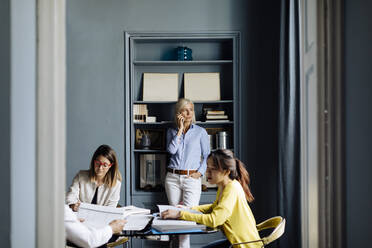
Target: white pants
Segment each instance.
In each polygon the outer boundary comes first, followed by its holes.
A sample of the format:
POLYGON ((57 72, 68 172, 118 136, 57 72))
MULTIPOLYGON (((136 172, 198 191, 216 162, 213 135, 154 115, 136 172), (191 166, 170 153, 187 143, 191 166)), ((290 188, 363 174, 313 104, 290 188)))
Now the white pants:
MULTIPOLYGON (((174 206, 180 204, 187 206, 195 206, 199 205, 200 198, 201 194, 201 178, 195 179, 186 175, 181 175, 168 172, 165 179, 165 188, 169 204, 174 206)), ((189 235, 179 235, 179 248, 190 248, 190 240, 189 235)))

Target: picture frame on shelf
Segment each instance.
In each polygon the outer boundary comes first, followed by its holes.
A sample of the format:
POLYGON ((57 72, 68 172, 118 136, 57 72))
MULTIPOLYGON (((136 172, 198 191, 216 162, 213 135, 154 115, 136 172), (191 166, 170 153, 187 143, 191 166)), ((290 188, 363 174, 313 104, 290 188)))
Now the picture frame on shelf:
POLYGON ((135 133, 135 148, 138 149, 143 149, 160 150, 164 150, 165 148, 165 130, 163 129, 150 129, 136 128, 135 133), (145 146, 143 138, 144 134, 145 135, 149 138, 149 143, 151 143, 145 146))
POLYGON ((165 178, 166 166, 166 154, 140 154, 140 189, 150 190, 155 189, 162 186, 164 182, 165 178))
POLYGON ((189 99, 193 101, 216 101, 221 100, 220 85, 220 72, 211 72, 207 73, 203 72, 204 73, 184 73, 184 92, 185 98, 189 99))
POLYGON ((178 85, 179 81, 178 77, 178 73, 143 73, 143 101, 177 101, 178 97, 178 85))

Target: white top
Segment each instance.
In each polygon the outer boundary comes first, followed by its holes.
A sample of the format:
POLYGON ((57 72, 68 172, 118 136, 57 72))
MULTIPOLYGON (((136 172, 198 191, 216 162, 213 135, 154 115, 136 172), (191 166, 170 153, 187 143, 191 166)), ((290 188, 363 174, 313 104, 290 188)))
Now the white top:
POLYGON ((67 240, 80 247, 98 247, 108 242, 111 237, 113 233, 112 228, 108 225, 102 228, 94 228, 86 226, 81 222, 78 219, 73 211, 65 204, 64 218, 66 237, 67 240))
MULTIPOLYGON (((68 205, 77 203, 78 201, 87 203, 91 203, 95 193, 97 186, 96 182, 91 182, 89 175, 89 171, 85 170, 81 170, 74 178, 72 184, 69 189, 66 195, 66 204, 68 205)), ((97 204, 99 205, 116 207, 120 198, 120 194, 121 182, 117 179, 116 185, 111 188, 104 184, 98 187, 97 198, 97 204)))

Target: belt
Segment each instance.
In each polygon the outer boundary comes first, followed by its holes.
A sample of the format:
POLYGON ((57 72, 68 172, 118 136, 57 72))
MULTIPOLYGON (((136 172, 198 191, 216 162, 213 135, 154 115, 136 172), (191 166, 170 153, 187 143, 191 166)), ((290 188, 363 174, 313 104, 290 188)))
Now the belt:
POLYGON ((197 170, 179 170, 175 169, 167 168, 167 171, 175 174, 184 175, 190 175, 197 172, 197 170))

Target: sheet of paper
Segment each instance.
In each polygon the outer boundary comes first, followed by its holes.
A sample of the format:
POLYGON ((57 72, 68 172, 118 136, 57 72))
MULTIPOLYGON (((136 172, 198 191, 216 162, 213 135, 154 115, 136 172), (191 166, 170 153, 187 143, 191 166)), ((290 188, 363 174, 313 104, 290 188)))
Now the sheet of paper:
POLYGON ((164 211, 169 209, 181 211, 186 211, 192 213, 198 214, 202 214, 201 212, 187 208, 179 208, 174 206, 168 205, 157 205, 159 209, 160 214, 164 211))
POLYGON ((145 215, 139 214, 135 214, 127 217, 126 220, 128 221, 125 225, 123 229, 123 230, 132 231, 136 231, 144 229, 149 222, 153 217, 152 215, 145 215))
POLYGON ((109 224, 112 220, 118 219, 122 219, 124 218, 122 210, 118 208, 103 206, 92 204, 85 203, 81 203, 79 210, 76 217, 84 219, 84 224, 95 228, 99 228, 109 224))
POLYGON ((135 206, 129 205, 131 206, 120 207, 120 208, 122 211, 124 217, 126 217, 133 214, 150 214, 150 209, 140 208, 135 206))

